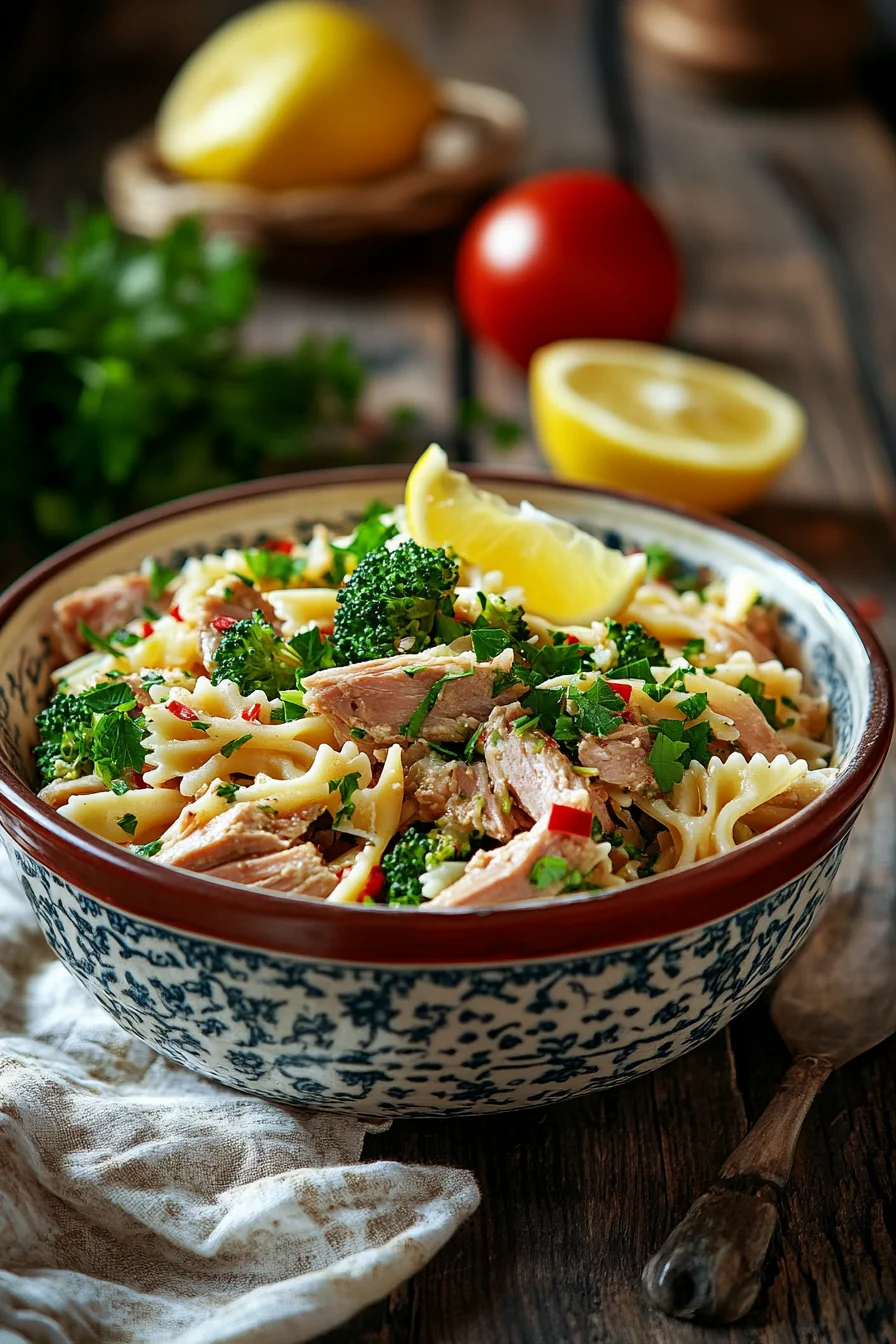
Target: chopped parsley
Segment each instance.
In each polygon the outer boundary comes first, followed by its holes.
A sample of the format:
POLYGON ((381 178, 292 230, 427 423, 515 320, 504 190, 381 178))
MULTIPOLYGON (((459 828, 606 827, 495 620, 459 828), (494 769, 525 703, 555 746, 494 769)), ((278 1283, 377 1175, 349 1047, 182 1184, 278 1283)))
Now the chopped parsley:
POLYGON ((243 552, 243 558, 253 580, 271 581, 285 587, 301 578, 306 568, 306 561, 304 557, 296 556, 270 548, 261 547, 248 549, 243 552))
POLYGON ((653 770, 657 785, 663 793, 669 792, 683 777, 684 769, 694 760, 706 766, 710 759, 709 744, 712 729, 708 722, 695 723, 687 727, 681 720, 660 720, 657 724, 650 727, 649 731, 656 736, 648 761, 653 770))
POLYGON ((692 662, 694 657, 701 655, 705 652, 705 640, 701 638, 696 638, 687 641, 684 645, 682 651, 683 657, 692 662))
POLYGON ((697 692, 677 704, 676 708, 681 712, 685 720, 694 720, 707 710, 708 704, 708 695, 704 692, 697 692))
MULTIPOLYGON (((180 571, 163 565, 150 556, 143 564, 143 571, 149 582, 149 595, 151 601, 158 601, 170 584, 177 576, 180 571)), ((153 612, 153 616, 158 614, 153 612)))
POLYGON ((382 548, 387 541, 398 535, 398 529, 394 523, 383 523, 383 516, 390 511, 389 507, 378 501, 373 501, 366 509, 354 532, 344 546, 331 545, 332 565, 325 579, 334 586, 340 585, 352 567, 368 553, 382 548))
POLYGON ((222 745, 220 754, 226 758, 230 757, 243 746, 252 740, 253 734, 247 733, 222 745))
POLYGON ((625 701, 604 679, 599 678, 585 692, 570 688, 569 699, 579 708, 574 721, 579 732, 592 734, 599 737, 606 737, 621 727, 624 721, 621 714, 625 707, 625 701))
POLYGON ((330 792, 338 792, 342 805, 335 815, 333 823, 334 829, 338 829, 341 823, 350 821, 355 809, 355 804, 350 800, 360 786, 361 773, 355 772, 346 775, 339 779, 333 779, 328 782, 328 788, 330 792))
POLYGON ((111 792, 117 796, 121 796, 131 790, 126 780, 119 778, 111 780, 109 785, 111 792))
POLYGON ((93 712, 103 714, 116 709, 126 710, 135 707, 136 701, 133 692, 128 684, 119 680, 102 683, 81 694, 80 699, 82 704, 93 712))
POLYGON ((151 858, 157 855, 160 851, 162 847, 162 840, 156 840, 136 847, 133 852, 138 855, 145 858, 151 858))
POLYGON ((418 737, 421 729, 426 719, 436 704, 443 689, 449 682, 465 678, 473 675, 473 668, 463 672, 446 674, 432 685, 415 710, 407 724, 403 725, 400 729, 402 735, 412 739, 418 737))
POLYGON ((560 856, 550 855, 543 855, 535 861, 529 875, 529 882, 539 889, 544 889, 567 878, 570 870, 568 861, 560 856))
MULTIPOLYGON (((113 657, 118 658, 122 655, 122 648, 113 642, 113 637, 106 638, 95 631, 84 622, 79 619, 78 626, 79 634, 90 646, 113 657)), ((138 642, 135 635, 131 643, 138 642)))
POLYGON ((138 819, 136 815, 131 813, 127 813, 116 819, 116 823, 120 829, 132 837, 135 833, 138 825, 138 819))
POLYGON ((166 678, 160 671, 154 670, 148 670, 142 676, 141 683, 144 690, 148 690, 155 686, 164 685, 166 682, 166 678))
POLYGON ((492 660, 511 645, 510 635, 505 630, 486 628, 479 629, 474 628, 471 635, 473 649, 477 661, 484 662, 492 660))
POLYGON ((229 804, 235 801, 239 786, 231 782, 221 784, 215 789, 216 796, 224 798, 229 804))
POLYGON ((360 740, 366 739, 368 735, 364 729, 359 727, 352 727, 350 730, 350 735, 353 739, 360 740))
POLYGON ((747 694, 761 711, 772 728, 778 727, 776 712, 776 699, 765 696, 765 684, 752 676, 745 675, 738 684, 738 688, 747 694))

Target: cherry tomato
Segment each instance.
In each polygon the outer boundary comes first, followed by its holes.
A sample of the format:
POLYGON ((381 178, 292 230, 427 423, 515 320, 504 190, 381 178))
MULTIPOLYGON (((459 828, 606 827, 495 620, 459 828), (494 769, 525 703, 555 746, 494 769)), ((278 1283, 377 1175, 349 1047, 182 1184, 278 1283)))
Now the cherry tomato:
POLYGON ((584 170, 550 172, 522 181, 490 200, 472 220, 461 241, 457 259, 456 279, 459 307, 472 334, 497 346, 525 369, 535 350, 555 340, 587 337, 662 341, 671 326, 680 295, 679 264, 669 235, 652 209, 634 189, 615 177, 584 170))

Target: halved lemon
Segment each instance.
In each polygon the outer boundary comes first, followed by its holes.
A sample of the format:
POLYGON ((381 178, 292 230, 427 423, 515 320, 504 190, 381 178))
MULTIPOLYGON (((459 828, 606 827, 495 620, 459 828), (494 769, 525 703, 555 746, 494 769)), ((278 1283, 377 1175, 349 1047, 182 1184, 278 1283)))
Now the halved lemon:
POLYGON ((549 462, 560 477, 646 493, 658 498, 734 513, 759 497, 800 448, 807 432, 804 412, 793 398, 743 370, 647 344, 597 340, 576 340, 550 344, 535 354, 530 369, 530 394, 537 437, 549 462))
POLYGON ((431 547, 452 547, 465 561, 486 571, 501 571, 505 586, 523 589, 526 609, 558 625, 585 624, 618 614, 630 600, 645 573, 645 556, 640 553, 625 556, 569 523, 525 504, 515 508, 502 498, 475 486, 466 475, 451 469, 444 451, 433 443, 419 459, 408 477, 405 500, 409 532, 419 544, 431 547))
POLYGON ((390 173, 415 160, 424 133, 438 112, 435 84, 407 50, 363 13, 327 0, 271 0, 236 16, 214 33, 189 59, 174 80, 160 108, 156 134, 158 153, 165 164, 187 177, 234 182, 269 191, 352 182, 390 173))

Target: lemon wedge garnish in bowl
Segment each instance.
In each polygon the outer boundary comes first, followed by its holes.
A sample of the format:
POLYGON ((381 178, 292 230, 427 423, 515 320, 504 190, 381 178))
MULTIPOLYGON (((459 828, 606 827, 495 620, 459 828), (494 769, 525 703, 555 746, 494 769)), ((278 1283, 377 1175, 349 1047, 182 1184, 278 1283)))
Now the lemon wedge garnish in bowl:
POLYGON ((758 498, 803 444, 806 430, 805 414, 794 399, 751 374, 732 367, 648 344, 597 340, 555 342, 535 353, 530 370, 530 393, 537 438, 549 462, 560 477, 649 494, 657 498, 733 513, 758 498))
POLYGON ((424 132, 438 114, 435 84, 396 40, 359 11, 323 0, 273 0, 236 16, 211 35, 179 71, 160 108, 156 131, 158 155, 167 166, 186 177, 235 183, 270 191, 353 182, 394 172, 416 158, 424 132))
POLYGON ((523 589, 525 609, 558 625, 585 624, 617 615, 628 603, 644 577, 646 561, 642 552, 627 556, 602 544, 599 540, 568 522, 524 504, 516 508, 497 495, 476 487, 465 474, 452 470, 442 449, 432 444, 414 465, 407 482, 405 501, 408 528, 414 540, 427 547, 451 547, 468 563, 484 571, 500 571, 505 586, 523 589))

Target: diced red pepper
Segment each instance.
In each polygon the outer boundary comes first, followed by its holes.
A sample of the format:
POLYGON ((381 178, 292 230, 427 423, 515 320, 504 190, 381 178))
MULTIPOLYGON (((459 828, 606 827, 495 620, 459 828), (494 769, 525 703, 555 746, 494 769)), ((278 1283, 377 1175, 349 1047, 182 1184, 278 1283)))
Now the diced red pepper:
POLYGON ((376 900, 381 894, 385 885, 385 875, 382 868, 377 865, 372 869, 370 874, 360 895, 360 901, 370 898, 376 900))
POLYGON ((189 706, 178 700, 172 699, 167 702, 166 707, 171 714, 184 721, 196 721, 200 716, 189 706))
POLYGON ((212 628, 220 632, 224 631, 237 623, 236 618, 223 615, 214 618, 211 622, 212 628))
POLYGON ((242 710, 241 718, 249 722, 253 722, 259 720, 260 708, 260 703, 256 702, 242 710))
POLYGON ((287 539, 270 539, 262 543, 261 549, 278 552, 284 554, 291 554, 293 549, 293 542, 287 539))
POLYGON ((170 608, 169 614, 178 622, 182 622, 183 618, 178 605, 175 605, 170 608))
POLYGON ((592 826, 592 812, 558 803, 554 803, 551 808, 547 828, 549 832, 564 833, 584 837, 590 837, 592 826))
POLYGON ((628 704, 630 702, 633 688, 629 683, 608 681, 608 686, 628 704))
POLYGON ((148 638, 153 632, 154 626, 150 621, 146 620, 142 625, 141 636, 144 639, 148 638))
POLYGON ((884 613, 884 605, 878 597, 872 595, 860 598, 855 604, 856 610, 862 619, 868 622, 872 622, 879 619, 884 613))
POLYGON ((578 645, 581 641, 577 637, 570 633, 566 637, 566 643, 569 645, 578 645))

